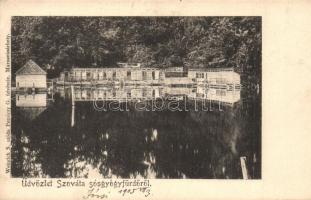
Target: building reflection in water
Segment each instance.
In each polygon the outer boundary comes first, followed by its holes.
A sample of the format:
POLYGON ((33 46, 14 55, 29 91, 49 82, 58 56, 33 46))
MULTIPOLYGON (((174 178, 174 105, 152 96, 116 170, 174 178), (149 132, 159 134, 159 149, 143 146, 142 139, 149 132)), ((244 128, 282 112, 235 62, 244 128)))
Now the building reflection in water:
MULTIPOLYGON (((192 100, 208 100, 216 102, 220 102, 224 104, 232 106, 240 100, 240 89, 220 89, 200 87, 172 87, 150 86, 126 86, 121 88, 103 87, 78 87, 74 87, 73 97, 74 101, 93 101, 97 100, 114 101, 129 101, 146 100, 150 100, 159 98, 172 97, 186 97, 192 100)), ((65 99, 71 91, 67 91, 71 88, 58 88, 59 92, 65 99)))
POLYGON ((17 93, 15 96, 16 102, 16 107, 20 107, 19 108, 25 117, 31 120, 35 119, 38 116, 46 109, 47 103, 47 95, 46 93, 34 94, 26 94, 28 93, 21 94, 17 93))
MULTIPOLYGON (((73 91, 67 87, 59 88, 55 94, 52 103, 47 104, 47 96, 40 94, 32 96, 17 95, 12 104, 12 145, 12 176, 17 177, 96 177, 101 176, 107 178, 242 178, 239 160, 241 155, 260 160, 260 145, 258 141, 260 134, 260 123, 258 123, 259 112, 258 103, 253 101, 246 105, 239 103, 241 93, 239 88, 208 88, 204 86, 188 87, 148 86, 97 87, 90 88, 75 86, 73 91), (190 101, 194 99, 207 99, 215 103, 224 103, 223 111, 206 112, 193 110, 177 112, 167 110, 151 112, 133 110, 129 104, 131 112, 101 112, 94 110, 92 101, 99 99, 112 100, 122 100, 126 99, 132 101, 145 100, 168 96, 185 97, 190 101), (36 114, 26 114, 25 109, 43 108, 46 110, 36 114)), ((260 163, 252 162, 248 163, 253 169, 250 173, 253 178, 260 178, 260 163)))

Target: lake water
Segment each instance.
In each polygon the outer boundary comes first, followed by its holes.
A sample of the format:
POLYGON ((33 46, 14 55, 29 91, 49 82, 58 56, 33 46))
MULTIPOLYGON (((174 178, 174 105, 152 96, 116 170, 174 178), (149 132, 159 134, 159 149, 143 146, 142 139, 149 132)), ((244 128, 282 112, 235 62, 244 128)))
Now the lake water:
MULTIPOLYGON (((216 90, 203 88, 203 93, 200 88, 161 88, 157 87, 143 88, 96 88, 77 87, 73 89, 59 87, 49 94, 12 94, 12 177, 79 177, 128 178, 174 178, 233 179, 242 178, 240 157, 246 157, 246 161, 249 177, 253 179, 261 178, 261 99, 260 94, 256 89, 244 88, 238 91, 230 91, 216 90), (138 101, 141 105, 153 106, 153 100, 169 91, 181 106, 187 105, 189 110, 173 111, 167 106, 160 110, 137 110, 136 106, 138 101), (108 102, 123 98, 119 106, 126 109, 122 111, 115 111, 110 109, 100 110, 108 102), (206 109, 195 109, 195 103, 201 104, 203 98, 207 99, 206 109), (111 99, 98 102, 97 110, 94 106, 94 100, 102 95, 111 99), (119 98, 118 93, 127 95, 119 98), (129 98, 128 102, 124 102, 124 98, 129 98)), ((164 103, 170 100, 164 99, 164 103)))

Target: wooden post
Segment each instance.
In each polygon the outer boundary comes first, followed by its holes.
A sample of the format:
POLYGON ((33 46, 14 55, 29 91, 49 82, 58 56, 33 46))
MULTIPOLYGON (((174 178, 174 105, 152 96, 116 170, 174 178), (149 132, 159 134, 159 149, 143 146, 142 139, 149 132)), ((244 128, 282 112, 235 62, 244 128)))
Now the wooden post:
POLYGON ((243 179, 249 179, 246 165, 246 157, 240 157, 241 167, 242 171, 243 179))
POLYGON ((72 106, 75 106, 74 95, 74 87, 75 86, 71 85, 71 94, 72 106))
POLYGON ((75 123, 75 107, 74 92, 74 87, 75 86, 71 85, 71 93, 72 107, 71 123, 71 127, 73 127, 75 123))
POLYGON ((73 104, 72 109, 71 122, 71 127, 73 127, 75 123, 75 107, 73 104))

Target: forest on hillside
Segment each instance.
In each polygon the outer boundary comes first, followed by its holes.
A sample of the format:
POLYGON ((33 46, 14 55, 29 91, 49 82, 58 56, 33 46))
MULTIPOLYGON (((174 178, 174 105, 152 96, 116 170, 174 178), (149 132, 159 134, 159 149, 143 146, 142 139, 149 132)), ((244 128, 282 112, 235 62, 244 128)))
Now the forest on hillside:
POLYGON ((110 67, 115 66, 117 62, 139 62, 145 67, 154 67, 163 68, 177 66, 196 68, 227 67, 233 67, 243 75, 250 75, 255 82, 260 82, 261 76, 261 17, 12 17, 11 35, 12 39, 12 73, 24 65, 27 60, 32 59, 48 72, 48 78, 57 77, 62 70, 74 67, 110 67))

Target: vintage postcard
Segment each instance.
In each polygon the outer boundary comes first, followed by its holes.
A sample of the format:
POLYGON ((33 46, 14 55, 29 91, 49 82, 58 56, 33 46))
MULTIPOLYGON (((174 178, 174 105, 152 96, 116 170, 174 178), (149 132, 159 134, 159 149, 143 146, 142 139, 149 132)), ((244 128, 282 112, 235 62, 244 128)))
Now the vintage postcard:
POLYGON ((310 127, 307 122, 303 127, 298 124, 308 121, 308 99, 310 100, 310 81, 304 79, 310 76, 310 61, 304 55, 311 52, 305 45, 310 44, 310 2, 275 1, 270 3, 238 1, 234 3, 196 1, 165 3, 161 1, 149 2, 75 1, 2 1, 1 6, 1 101, 1 160, 0 199, 239 199, 311 199, 310 186, 310 151, 308 144, 310 127), (305 86, 308 93, 294 88, 305 86), (288 98, 293 98, 292 93, 297 98, 289 102, 288 98))

